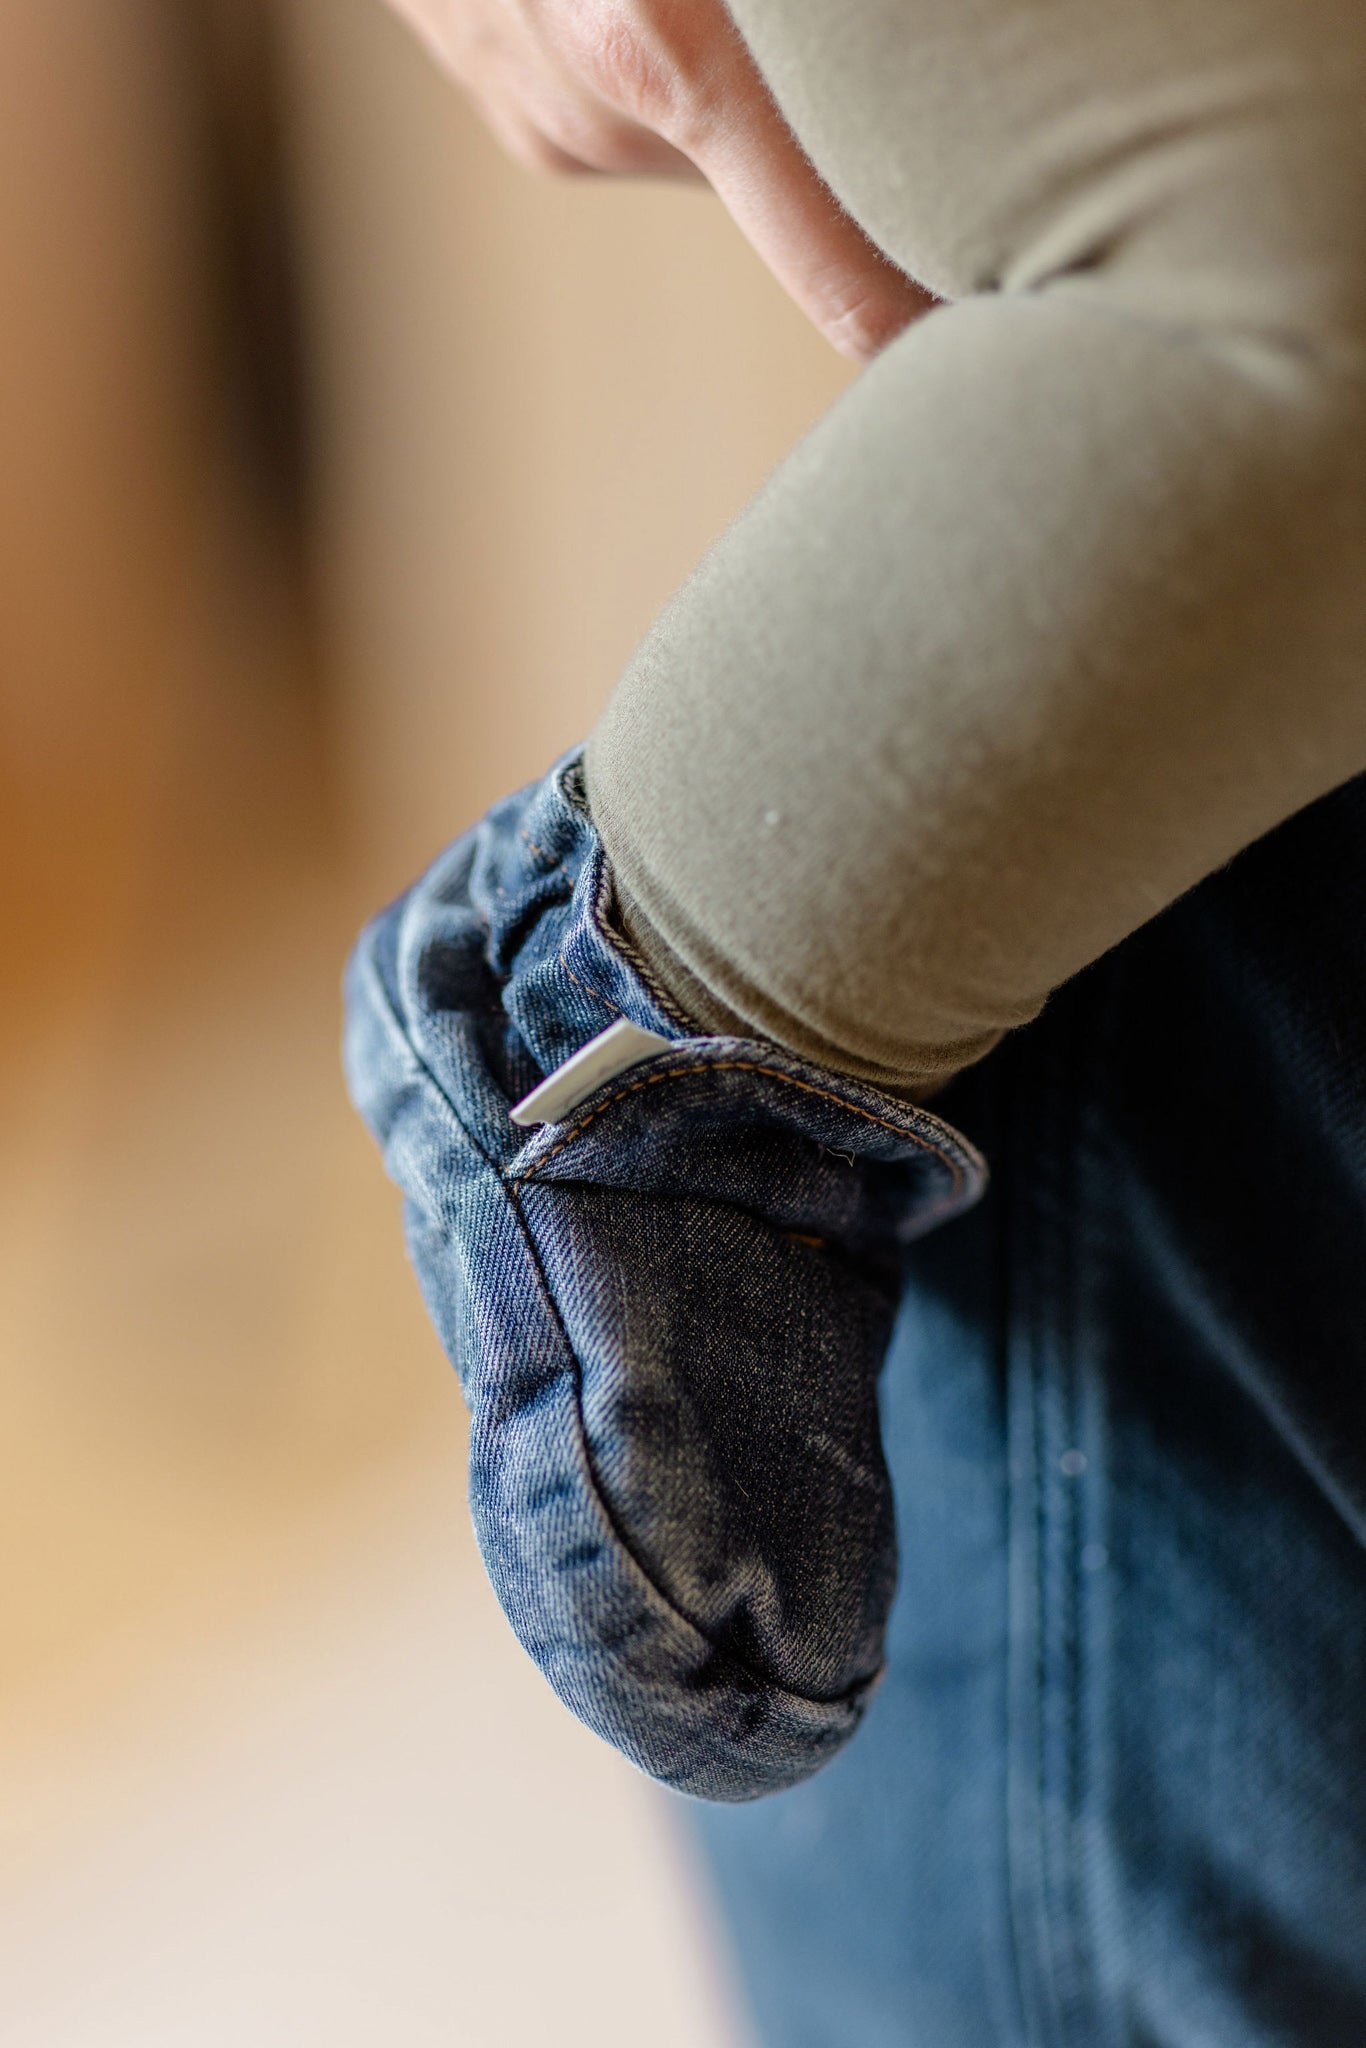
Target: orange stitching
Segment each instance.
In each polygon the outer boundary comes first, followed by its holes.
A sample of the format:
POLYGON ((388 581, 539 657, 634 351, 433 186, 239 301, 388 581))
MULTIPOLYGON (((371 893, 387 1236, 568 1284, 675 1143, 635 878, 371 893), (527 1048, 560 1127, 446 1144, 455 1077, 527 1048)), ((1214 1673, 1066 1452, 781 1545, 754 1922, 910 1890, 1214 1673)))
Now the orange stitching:
MULTIPOLYGON (((537 858, 549 862, 552 857, 531 839, 525 827, 519 827, 519 836, 537 858)), ((566 865, 566 857, 562 857, 546 870, 548 875, 567 870, 566 865)))
MULTIPOLYGON (((633 1093, 692 1071, 748 1071, 760 1073, 832 1102, 849 1112, 890 1131, 900 1137, 913 1136, 900 1126, 850 1103, 836 1093, 798 1079, 759 1061, 728 1061, 691 1068, 672 1068, 649 1075, 619 1090, 570 1131, 525 1173, 513 1180, 514 1187, 529 1180, 555 1156, 611 1107, 633 1093)), ((959 1164, 928 1139, 917 1137, 916 1141, 941 1161, 952 1175, 955 1194, 964 1185, 964 1176, 959 1164)))
POLYGON ((562 950, 559 956, 560 964, 571 981, 585 993, 601 1003, 613 1014, 620 1017, 624 1015, 620 1008, 578 977, 569 966, 562 950))

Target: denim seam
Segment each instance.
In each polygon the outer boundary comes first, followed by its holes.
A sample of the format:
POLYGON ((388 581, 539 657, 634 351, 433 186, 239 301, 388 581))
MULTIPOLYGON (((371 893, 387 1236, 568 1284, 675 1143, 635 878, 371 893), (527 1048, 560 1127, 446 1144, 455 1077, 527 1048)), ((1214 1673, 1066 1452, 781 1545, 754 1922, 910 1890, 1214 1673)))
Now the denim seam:
MULTIPOLYGON (((837 1093, 798 1078, 761 1061, 734 1060, 699 1066, 669 1067, 632 1082, 604 1100, 523 1173, 516 1177, 518 1182, 532 1179, 559 1153, 608 1110, 635 1092, 696 1072, 744 1071, 756 1073, 833 1103, 844 1110, 913 1143, 934 1156, 947 1168, 953 1178, 952 1201, 962 1192, 967 1176, 957 1161, 930 1140, 860 1107, 837 1093)), ((947 1204, 939 1203, 928 1214, 934 1215, 947 1204)))
POLYGON ((590 809, 587 800, 584 778, 586 743, 578 745, 563 764, 555 778, 555 787, 567 805, 592 822, 590 809), (568 786, 571 777, 575 777, 578 787, 578 794, 568 786))
POLYGON ((380 976, 371 969, 380 1004, 398 1045, 410 1063, 416 1078, 427 1084, 444 1107, 457 1127, 483 1163, 496 1174, 499 1170, 496 1163, 462 1117, 437 1077, 423 1058, 406 1029, 380 976))
MULTIPOLYGON (((1088 1763, 1085 1740, 1085 1693, 1088 1682, 1087 1591, 1082 1557, 1085 1534, 1083 1481, 1067 1482, 1054 1515, 1058 1553, 1055 1671, 1061 1696, 1063 1740, 1059 1759, 1060 1795, 1066 1822, 1056 1837, 1056 1892, 1066 1945, 1063 2032, 1071 2041, 1096 2042, 1104 2017, 1095 2010, 1095 1964, 1087 1906, 1084 1848, 1088 1763)), ((1068 993, 1072 1040, 1068 1058, 1060 1058, 1056 1047, 1052 1064, 1054 1103, 1061 1099, 1062 1113, 1052 1119, 1056 1165, 1054 1206, 1048 1220, 1054 1241, 1052 1290, 1044 1307, 1051 1312, 1051 1414, 1058 1437, 1047 1446, 1044 1464, 1054 1499, 1058 1499, 1056 1473, 1060 1448, 1079 1443, 1083 1367, 1079 1347, 1079 1299, 1087 1208, 1079 1198, 1078 1179, 1085 1136, 1084 1111, 1090 1077, 1086 1070, 1095 1055, 1095 977, 1082 977, 1068 993)))
POLYGON ((571 1368, 579 1445, 594 1499, 621 1548, 654 1595, 672 1618, 686 1627, 719 1661, 723 1671, 736 1673, 765 1692, 778 1693, 806 1708, 825 1709, 852 1705, 872 1688, 882 1674, 883 1664, 843 1693, 824 1698, 805 1695, 785 1686, 717 1644, 705 1628, 680 1608, 629 1542, 603 1488, 592 1455, 582 1401, 583 1370, 545 1272, 535 1237, 521 1204, 519 1190, 523 1181, 507 1181, 500 1175, 500 1183, 525 1244, 546 1307, 553 1320, 571 1368))
POLYGON ((1018 1226, 1016 1162, 1020 1154, 1020 1048, 1017 1042, 994 1066, 992 1129, 1005 1151, 993 1244, 997 1287, 997 1320, 995 1338, 1003 1405, 1004 1445, 1005 1630, 1002 1702, 1002 1751, 1003 1759, 1001 1840, 1004 1892, 1004 1986, 1010 2005, 1010 2039, 1024 2048, 1040 2048, 1036 2003, 1026 1961, 1026 1936, 1019 1870, 1022 1823, 1018 1801, 1017 1634, 1016 1576, 1018 1568, 1017 1528, 1019 1476, 1011 1393, 1016 1347, 1012 1332, 1015 1289, 1011 1272, 1018 1226))
POLYGON ((647 966, 643 958, 625 937, 604 929, 595 916, 595 923, 601 936, 608 940, 635 974, 662 1013, 689 1036, 701 1035, 694 1020, 686 1015, 647 966))
MULTIPOLYGON (((1086 1065, 1074 1082, 1075 1112, 1071 1195, 1072 1237, 1068 1339, 1072 1441, 1088 1456, 1088 1479, 1075 1485, 1073 1559, 1077 1585, 1075 1614, 1074 1777, 1078 1826, 1083 1843, 1088 1842, 1088 1822, 1103 1808, 1108 1780, 1104 1743, 1107 1717, 1096 1724, 1097 1701, 1104 1699, 1105 1621, 1097 1619, 1097 1607, 1110 1601, 1108 1571, 1090 1580, 1083 1564, 1086 1543, 1098 1537, 1108 1554, 1115 1541, 1106 1442, 1108 1394, 1107 1376, 1095 1352, 1093 1301, 1106 1258, 1108 1221, 1097 1203, 1097 1106, 1109 1060, 1117 1004, 1115 959, 1098 962, 1078 986, 1076 997, 1086 1029, 1086 1065)), ((1103 1907, 1094 1855, 1088 1850, 1074 1858, 1072 1893, 1076 1951, 1089 2013, 1084 2022, 1093 2041, 1108 2033, 1103 1967, 1103 1907)))
MULTIPOLYGON (((698 1068, 688 1066, 671 1068, 636 1081, 608 1098, 578 1124, 574 1126, 531 1168, 509 1180, 512 1187, 532 1179, 545 1165, 611 1107, 637 1090, 696 1071, 712 1072, 738 1070, 756 1072, 831 1101, 867 1121, 911 1140, 940 1160, 953 1177, 952 1202, 965 1186, 965 1176, 959 1164, 933 1143, 849 1102, 842 1096, 757 1061, 734 1061, 698 1068)), ((502 1171, 471 1131, 408 1035, 380 978, 375 976, 380 998, 395 1035, 417 1071, 430 1084, 484 1163, 502 1178, 502 1171)), ((927 1220, 949 1204, 939 1203, 927 1212, 927 1220)))
POLYGON ((1024 2037, 1030 2048, 1058 2048, 1047 2010, 1052 2002, 1041 1922, 1047 1893, 1040 1813, 1042 1799, 1043 1587, 1039 1469, 1041 1457, 1036 1350, 1037 1343, 1034 1174, 1025 1179, 1020 1163, 1042 1149, 1032 1041, 1017 1041, 1010 1067, 1009 1126, 1003 1185, 1009 1206, 1003 1219, 1006 1290, 1005 1361, 1006 1372, 1008 1508, 1006 1686, 1006 1869, 1013 1972, 1024 2037))
POLYGON ((625 1014, 620 1007, 583 980, 570 968, 564 950, 559 953, 560 965, 571 982, 589 997, 603 1005, 610 1013, 620 1018, 625 1014))
POLYGON ((1029 1364, 1034 1456, 1036 1631, 1036 1852, 1041 1905, 1042 1969, 1051 2033, 1060 2047, 1071 2037, 1074 2002, 1069 1832, 1072 1822, 1073 1671, 1068 1651, 1075 1568, 1071 1527, 1054 1512, 1052 1465, 1058 1429, 1051 1409, 1067 1396, 1067 1366, 1062 1328, 1065 1288, 1063 1233, 1057 1213, 1066 1166, 1063 1120, 1058 1114, 1057 1045, 1047 1041, 1036 1083, 1047 1135, 1035 1154, 1035 1182, 1030 1206, 1033 1277, 1030 1300, 1029 1364))
POLYGON ((1022 1070, 1031 1176, 1023 1189, 1015 1246, 1021 1303, 1017 1374, 1027 1469, 1019 1481, 1028 1491, 1032 1695, 1027 1733, 1031 1807, 1025 1840, 1016 1832, 1016 1857, 1029 1871, 1035 1999, 1031 2000, 1035 2036, 1054 2048, 1095 2037, 1090 2006, 1094 1962, 1088 1942, 1077 1828, 1082 1815, 1085 1772, 1080 1689, 1085 1677, 1079 1532, 1081 1501, 1075 1481, 1059 1489, 1056 1473, 1060 1449, 1076 1440, 1076 1290, 1078 1062, 1084 1050, 1082 992, 1073 986, 1060 1003, 1069 1057, 1055 1035, 1033 1051, 1022 1070))
MULTIPOLYGON (((598 859, 599 872, 591 896, 589 908, 595 931, 611 954, 624 960, 663 1013, 689 1036, 698 1035, 695 1024, 664 989, 624 934, 618 935, 607 922, 604 905, 611 892, 610 867, 587 805, 579 803, 564 787, 564 779, 582 760, 581 749, 557 780, 556 787, 563 801, 586 821, 595 841, 587 860, 598 859)), ((561 967, 575 985, 604 1005, 610 1013, 621 1018, 626 1012, 576 975, 568 964, 566 948, 562 947, 558 956, 561 967)), ((539 860, 551 858, 532 839, 524 826, 519 829, 520 837, 539 860)), ((546 874, 563 872, 573 888, 577 878, 569 874, 566 859, 562 857, 546 874)))
POLYGON ((608 922, 606 908, 611 892, 611 868, 599 838, 599 871, 590 902, 590 912, 595 930, 605 946, 629 967, 664 1014, 689 1036, 699 1036, 696 1024, 662 985, 625 933, 616 931, 608 922))

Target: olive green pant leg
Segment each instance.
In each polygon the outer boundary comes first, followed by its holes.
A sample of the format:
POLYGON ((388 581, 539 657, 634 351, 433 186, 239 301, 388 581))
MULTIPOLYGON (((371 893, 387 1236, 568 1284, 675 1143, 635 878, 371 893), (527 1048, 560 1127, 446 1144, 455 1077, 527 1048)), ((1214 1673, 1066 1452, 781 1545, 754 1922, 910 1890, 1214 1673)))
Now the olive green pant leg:
POLYGON ((735 12, 817 167, 893 256, 953 300, 910 329, 850 389, 714 549, 644 642, 589 742, 588 787, 636 941, 703 1023, 755 1029, 825 1062, 910 1093, 928 1092, 1037 1010, 1050 989, 1281 819, 1366 765, 1366 404, 1366 27, 1339 5, 1134 7, 1115 17, 1097 0, 973 0, 945 27, 925 5, 781 6, 764 2, 735 12))

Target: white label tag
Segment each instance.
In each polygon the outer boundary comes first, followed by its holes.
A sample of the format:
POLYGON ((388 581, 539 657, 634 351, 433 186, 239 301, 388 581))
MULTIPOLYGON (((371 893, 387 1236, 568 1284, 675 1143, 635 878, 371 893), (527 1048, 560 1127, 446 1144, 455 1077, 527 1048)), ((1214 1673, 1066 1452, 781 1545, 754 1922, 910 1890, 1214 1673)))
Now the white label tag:
POLYGON ((669 1039, 621 1020, 591 1040, 509 1111, 513 1122, 524 1127, 560 1121, 603 1084, 671 1044, 669 1039))

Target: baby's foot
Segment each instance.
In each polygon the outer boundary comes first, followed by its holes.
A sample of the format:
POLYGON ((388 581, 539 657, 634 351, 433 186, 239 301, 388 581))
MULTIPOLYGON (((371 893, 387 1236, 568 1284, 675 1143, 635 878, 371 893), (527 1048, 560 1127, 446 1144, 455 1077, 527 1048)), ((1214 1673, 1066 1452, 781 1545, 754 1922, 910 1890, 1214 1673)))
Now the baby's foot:
POLYGON ((347 1069, 353 1093, 406 1197, 408 1241, 426 1299, 472 1410, 470 1501, 491 1582, 523 1643, 572 1711, 646 1770, 685 1793, 739 1801, 797 1782, 833 1756, 854 1731, 878 1677, 896 1567, 892 1506, 878 1428, 877 1379, 898 1301, 902 1246, 978 1196, 986 1171, 971 1145, 937 1118, 755 1040, 696 1036, 662 991, 649 987, 607 919, 611 883, 573 755, 540 784, 501 803, 363 934, 348 971, 347 1069), (593 1050, 608 1078, 566 1073, 548 1097, 533 1092, 621 1019, 651 1037, 593 1050), (510 1113, 530 1095, 525 1114, 553 1117, 527 1131, 510 1113))

